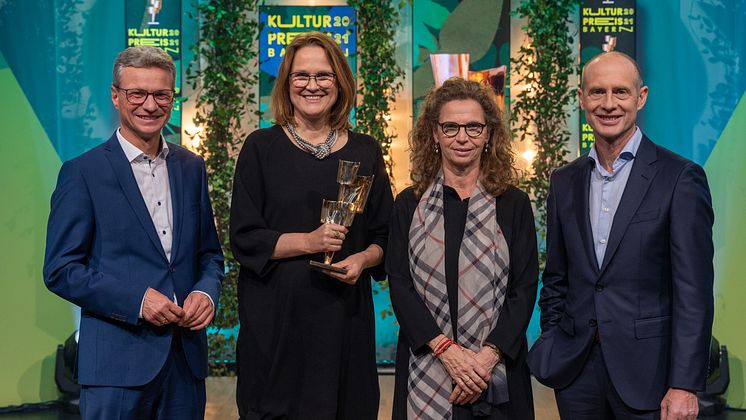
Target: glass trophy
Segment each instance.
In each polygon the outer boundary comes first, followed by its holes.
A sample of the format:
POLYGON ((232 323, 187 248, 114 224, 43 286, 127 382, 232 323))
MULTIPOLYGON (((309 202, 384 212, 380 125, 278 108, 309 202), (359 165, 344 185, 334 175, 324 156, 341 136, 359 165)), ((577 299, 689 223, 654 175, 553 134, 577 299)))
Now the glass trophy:
MULTIPOLYGON (((366 176, 358 176, 357 172, 361 163, 340 160, 337 175, 337 181, 340 185, 337 200, 323 200, 321 212, 321 223, 330 223, 339 224, 349 228, 352 224, 355 215, 363 212, 374 179, 374 175, 366 176)), ((334 252, 326 252, 324 262, 310 261, 310 265, 315 268, 345 274, 347 270, 331 265, 334 252)))

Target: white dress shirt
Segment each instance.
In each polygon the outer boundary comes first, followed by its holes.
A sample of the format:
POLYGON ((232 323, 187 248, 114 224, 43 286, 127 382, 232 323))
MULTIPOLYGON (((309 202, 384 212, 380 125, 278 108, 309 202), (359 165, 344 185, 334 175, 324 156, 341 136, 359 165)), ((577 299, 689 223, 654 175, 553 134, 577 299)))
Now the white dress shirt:
MULTIPOLYGON (((130 163, 133 174, 161 243, 163 249, 167 258, 171 261, 173 217, 171 194, 166 159, 169 152, 168 143, 161 137, 161 143, 159 152, 153 160, 141 150, 122 137, 119 128, 116 133, 119 143, 123 150, 126 157, 130 163)), ((201 293, 208 297, 214 310, 214 303, 207 293, 196 290, 192 292, 201 293)), ((139 315, 142 319, 142 310, 145 296, 143 295, 139 315)), ((174 303, 179 304, 174 294, 173 299, 174 303)))

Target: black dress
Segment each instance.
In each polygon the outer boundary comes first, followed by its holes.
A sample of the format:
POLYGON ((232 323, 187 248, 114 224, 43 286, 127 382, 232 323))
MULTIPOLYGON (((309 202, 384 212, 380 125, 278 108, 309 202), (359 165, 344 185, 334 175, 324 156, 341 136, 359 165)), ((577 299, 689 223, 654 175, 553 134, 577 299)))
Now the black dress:
MULTIPOLYGON (((533 214, 528 196, 517 188, 511 187, 497 198, 497 220, 508 244, 510 256, 510 271, 508 281, 508 292, 495 329, 489 333, 487 341, 497 346, 504 356, 510 401, 497 407, 488 419, 508 419, 513 420, 534 419, 534 414, 530 374, 526 363, 527 345, 525 333, 532 314, 536 297, 538 274, 538 264, 536 238, 533 214)), ((407 188, 397 196, 392 217, 388 247, 386 254, 386 270, 389 277, 391 298, 396 316, 401 328, 397 350, 393 419, 406 419, 408 368, 410 349, 416 354, 430 351, 427 343, 442 332, 414 287, 410 272, 408 254, 410 225, 419 200, 415 196, 412 188, 407 188)), ((457 314, 458 262, 460 243, 463 236, 469 199, 461 200, 454 188, 444 185, 445 270, 450 312, 457 314)), ((475 419, 469 406, 453 406, 453 419, 475 419)), ((453 331, 457 331, 458 318, 452 317, 453 331)))
POLYGON ((386 250, 389 218, 393 199, 380 148, 377 142, 369 136, 349 132, 348 144, 321 161, 295 146, 279 126, 255 131, 246 138, 237 163, 231 210, 231 243, 234 256, 240 264, 238 291, 240 329, 237 347, 238 369, 237 405, 242 419, 284 418, 299 419, 377 419, 379 392, 375 359, 374 320, 370 276, 377 280, 384 278, 383 265, 364 271, 355 286, 343 283, 309 267, 309 259, 323 261, 323 254, 307 255, 277 260, 270 259, 281 233, 309 232, 319 227, 322 199, 336 199, 338 191, 336 176, 339 160, 360 161, 359 175, 376 175, 364 213, 356 216, 341 250, 334 255, 335 262, 375 244, 386 250))

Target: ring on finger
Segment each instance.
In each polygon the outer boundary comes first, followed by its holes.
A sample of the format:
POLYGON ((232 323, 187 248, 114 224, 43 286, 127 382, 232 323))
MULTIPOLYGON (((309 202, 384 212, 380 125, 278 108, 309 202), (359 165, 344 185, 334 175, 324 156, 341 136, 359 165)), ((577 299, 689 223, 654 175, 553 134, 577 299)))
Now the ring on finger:
POLYGON ((340 233, 337 231, 334 232, 334 237, 335 239, 339 239, 340 237, 340 233))

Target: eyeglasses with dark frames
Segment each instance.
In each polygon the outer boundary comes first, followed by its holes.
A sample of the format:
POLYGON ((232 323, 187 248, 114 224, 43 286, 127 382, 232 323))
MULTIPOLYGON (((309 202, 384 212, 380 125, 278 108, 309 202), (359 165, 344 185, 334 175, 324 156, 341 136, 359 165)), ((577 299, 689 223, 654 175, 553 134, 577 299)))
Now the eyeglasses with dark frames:
POLYGON ((317 85, 322 88, 327 88, 332 86, 336 77, 335 73, 329 72, 319 72, 315 74, 311 74, 304 72, 292 72, 290 75, 290 80, 294 87, 303 88, 309 84, 311 79, 314 79, 317 85))
POLYGON ((171 105, 174 100, 175 92, 169 89, 165 90, 150 91, 142 89, 132 88, 134 89, 124 89, 118 86, 114 85, 116 89, 123 91, 128 102, 133 105, 141 105, 147 101, 148 96, 152 95, 156 103, 162 106, 171 105))
POLYGON ((468 136, 472 138, 476 138, 480 136, 487 125, 482 123, 474 122, 470 122, 466 124, 458 124, 454 122, 439 122, 438 124, 443 134, 447 137, 453 137, 457 136, 462 127, 465 131, 468 136))

